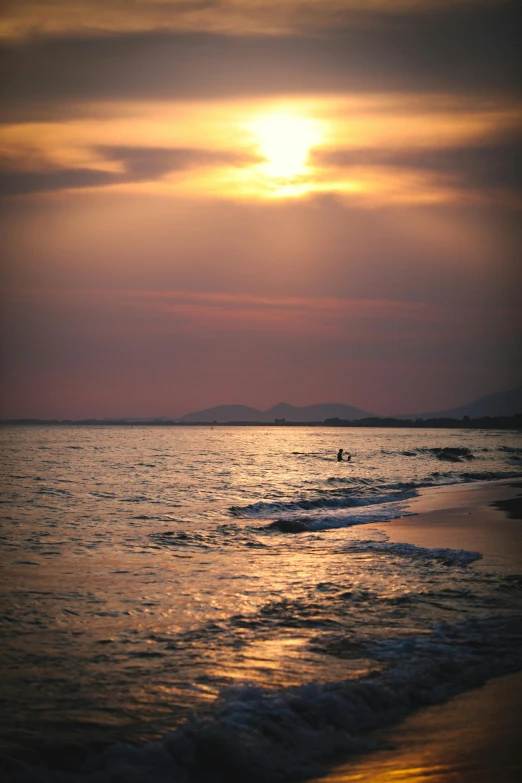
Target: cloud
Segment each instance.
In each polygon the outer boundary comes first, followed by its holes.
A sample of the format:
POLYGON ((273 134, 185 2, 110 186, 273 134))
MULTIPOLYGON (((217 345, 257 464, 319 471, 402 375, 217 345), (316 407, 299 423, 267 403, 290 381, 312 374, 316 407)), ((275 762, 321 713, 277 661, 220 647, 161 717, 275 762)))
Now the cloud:
POLYGON ((363 148, 349 149, 343 148, 315 151, 313 158, 314 164, 348 171, 369 168, 373 170, 393 169, 400 178, 400 170, 422 172, 436 175, 465 189, 485 192, 499 189, 509 191, 520 195, 522 191, 522 143, 514 138, 503 141, 484 141, 480 144, 473 143, 466 146, 457 145, 438 148, 363 148))
POLYGON ((90 169, 64 169, 53 171, 36 172, 14 171, 10 170, 4 171, 0 170, 0 196, 13 196, 83 187, 99 187, 114 184, 115 180, 115 175, 109 172, 98 171, 90 169))
POLYGON ((513 200, 519 176, 518 132, 522 125, 522 109, 518 103, 475 99, 457 100, 451 95, 425 96, 397 95, 328 97, 311 100, 159 103, 97 104, 97 112, 83 119, 0 125, 0 148, 3 152, 1 195, 8 196, 77 188, 115 186, 180 195, 255 200, 277 197, 302 197, 311 192, 344 194, 344 198, 372 207, 379 203, 430 203, 469 198, 513 200), (312 149, 308 163, 285 192, 285 182, 265 171, 260 142, 255 133, 256 120, 280 111, 313 120, 318 129, 317 148, 312 149))
POLYGON ((369 25, 339 25, 304 35, 256 36, 233 36, 215 33, 186 33, 159 31, 67 37, 3 44, 0 53, 3 74, 2 117, 7 121, 51 111, 54 104, 69 104, 68 111, 87 102, 106 100, 157 100, 199 98, 220 98, 374 91, 429 91, 519 94, 522 74, 517 22, 517 6, 511 2, 454 7, 443 5, 401 16, 373 15, 369 25))
POLYGON ((413 336, 410 324, 415 323, 418 331, 421 324, 441 323, 439 309, 432 305, 423 303, 382 300, 362 300, 327 297, 264 297, 241 294, 190 292, 178 291, 123 291, 109 293, 112 297, 116 296, 124 306, 154 314, 162 323, 172 319, 203 331, 209 330, 255 332, 273 332, 306 335, 329 335, 353 341, 359 340, 364 331, 366 340, 378 339, 389 340, 397 339, 399 334, 413 336))
POLYGON ((89 332, 93 340, 101 340, 111 337, 131 342, 134 337, 158 340, 200 338, 210 334, 223 336, 264 334, 339 341, 345 345, 378 343, 384 351, 389 343, 418 344, 430 339, 445 340, 458 333, 462 342, 489 333, 489 319, 495 318, 498 330, 509 331, 514 314, 503 309, 437 305, 429 302, 331 297, 290 297, 175 290, 151 290, 113 289, 86 291, 75 289, 27 289, 3 291, 2 296, 9 303, 10 319, 16 323, 16 313, 32 310, 35 320, 55 324, 56 332, 53 339, 57 339, 64 319, 69 325, 69 336, 89 332))
POLYGON ((170 172, 217 165, 240 166, 248 165, 260 160, 254 156, 242 152, 230 151, 180 148, 176 149, 168 148, 117 146, 102 146, 97 148, 111 160, 122 162, 130 180, 153 179, 170 172))
POLYGON ((242 166, 252 163, 257 158, 236 152, 145 147, 101 146, 96 149, 102 154, 108 163, 119 163, 122 167, 122 171, 106 170, 80 167, 26 171, 16 169, 16 160, 6 160, 3 170, 0 166, 0 196, 15 196, 69 189, 101 187, 161 179, 166 174, 217 165, 242 166))
POLYGON ((290 31, 315 30, 341 22, 366 24, 377 14, 394 17, 417 11, 425 12, 441 6, 483 4, 484 0, 395 0, 290 0, 134 0, 131 4, 126 0, 54 0, 4 0, 0 35, 6 37, 34 37, 84 33, 131 32, 144 30, 213 31, 241 34, 250 33, 278 34, 290 31))

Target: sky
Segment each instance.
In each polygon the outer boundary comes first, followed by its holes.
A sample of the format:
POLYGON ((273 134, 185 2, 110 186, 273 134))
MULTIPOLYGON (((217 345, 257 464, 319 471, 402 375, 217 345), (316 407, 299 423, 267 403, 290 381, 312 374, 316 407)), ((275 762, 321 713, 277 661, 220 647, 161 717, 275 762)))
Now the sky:
POLYGON ((520 305, 522 73, 515 3, 493 0, 4 0, 0 18, 1 96, 0 106, 1 370, 0 416, 54 418, 176 416, 214 405, 239 403, 265 409, 283 400, 298 405, 339 401, 382 415, 446 409, 522 383, 520 305))

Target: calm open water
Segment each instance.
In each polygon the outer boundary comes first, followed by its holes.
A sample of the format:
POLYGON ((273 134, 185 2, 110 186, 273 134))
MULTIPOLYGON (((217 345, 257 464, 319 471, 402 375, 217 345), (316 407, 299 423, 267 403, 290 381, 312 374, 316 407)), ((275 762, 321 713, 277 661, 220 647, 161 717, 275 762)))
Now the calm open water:
POLYGON ((1 502, 1 755, 10 780, 118 782, 267 781, 305 780, 335 758, 365 747, 365 733, 425 703, 445 698, 486 678, 522 667, 521 610, 522 578, 474 569, 479 553, 428 549, 389 542, 379 522, 405 513, 405 504, 424 486, 522 476, 521 434, 502 432, 304 428, 84 427, 4 427, 0 430, 3 491, 1 502), (334 459, 340 446, 353 453, 351 463, 338 464, 334 459), (457 457, 442 448, 462 449, 457 457))

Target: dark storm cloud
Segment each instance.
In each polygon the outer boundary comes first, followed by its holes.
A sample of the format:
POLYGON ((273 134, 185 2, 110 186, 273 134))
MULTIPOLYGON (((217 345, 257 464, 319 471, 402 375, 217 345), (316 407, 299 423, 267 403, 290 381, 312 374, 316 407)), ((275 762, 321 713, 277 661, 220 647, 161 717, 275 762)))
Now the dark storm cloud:
POLYGON ((3 116, 6 121, 27 117, 39 109, 48 113, 51 103, 92 101, 106 99, 164 99, 271 95, 295 93, 312 94, 325 91, 412 90, 491 92, 520 92, 521 70, 516 4, 508 2, 495 5, 468 6, 460 9, 442 8, 396 16, 385 14, 366 17, 365 24, 342 27, 305 36, 228 36, 213 34, 150 33, 39 40, 2 45, 1 64, 4 75, 3 116))
POLYGON ((342 149, 323 151, 317 151, 314 155, 314 162, 320 165, 351 168, 365 166, 415 169, 439 174, 457 181, 464 187, 481 189, 500 188, 522 192, 522 139, 513 138, 504 142, 471 146, 436 149, 401 149, 390 148, 347 150, 342 149))
POLYGON ((3 169, 0 165, 0 196, 10 196, 74 188, 97 187, 158 179, 167 174, 178 171, 222 164, 239 166, 251 163, 255 158, 231 152, 215 152, 193 149, 148 148, 121 146, 105 146, 97 148, 108 161, 122 163, 124 171, 118 172, 86 168, 77 168, 37 171, 26 171, 14 170, 10 166, 3 169))

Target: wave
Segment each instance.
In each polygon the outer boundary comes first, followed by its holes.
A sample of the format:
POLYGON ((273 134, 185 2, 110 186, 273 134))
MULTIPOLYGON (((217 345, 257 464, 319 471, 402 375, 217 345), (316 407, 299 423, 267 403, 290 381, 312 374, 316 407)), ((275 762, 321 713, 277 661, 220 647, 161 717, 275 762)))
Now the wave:
POLYGON ((250 547, 266 548, 266 544, 258 540, 256 534, 259 530, 248 528, 242 528, 234 524, 221 524, 211 530, 199 532, 175 531, 167 531, 149 534, 149 538, 157 548, 175 548, 179 547, 191 549, 211 549, 219 547, 242 545, 250 547))
POLYGON ((420 454, 431 456, 443 461, 459 462, 476 459, 475 455, 466 447, 452 447, 420 447, 415 449, 399 452, 404 456, 416 456, 420 454))
POLYGON ((264 528, 258 530, 293 534, 306 532, 310 533, 350 527, 372 523, 382 522, 408 515, 401 506, 395 503, 389 503, 382 506, 373 506, 368 507, 358 514, 342 515, 342 516, 331 514, 327 516, 322 516, 279 518, 270 523, 264 528))
POLYGON ((45 486, 36 490, 35 494, 39 495, 58 496, 71 497, 71 493, 68 490, 55 487, 49 487, 45 486))
POLYGON ((441 454, 447 454, 455 457, 474 458, 474 456, 468 447, 460 446, 445 446, 441 447, 417 447, 400 451, 381 449, 380 453, 384 455, 390 455, 394 456, 398 454, 405 456, 416 456, 420 454, 424 454, 430 456, 437 456, 441 454))
POLYGON ((407 558, 411 560, 415 560, 427 562, 434 560, 449 566, 466 566, 484 557, 481 553, 467 550, 457 550, 445 548, 426 548, 404 543, 396 543, 369 541, 360 541, 349 544, 349 551, 361 551, 407 558))
POLYGON ((312 511, 326 509, 347 509, 373 505, 379 505, 407 499, 415 496, 415 490, 402 492, 395 492, 387 495, 364 497, 354 497, 349 494, 303 498, 292 501, 270 502, 262 501, 244 506, 232 506, 228 512, 233 516, 247 518, 269 518, 277 514, 305 511, 312 511))
POLYGON ((375 485, 375 481, 371 479, 366 479, 362 477, 351 477, 337 476, 333 476, 326 479, 326 483, 330 484, 351 485, 358 488, 363 487, 371 487, 375 485))
POLYGON ((521 471, 462 471, 452 470, 447 472, 434 471, 428 475, 425 479, 419 481, 399 482, 384 485, 381 489, 420 489, 443 485, 478 482, 502 480, 513 478, 520 478, 522 475, 521 471))
POLYGON ((520 471, 475 471, 455 472, 451 471, 443 474, 437 473, 432 473, 431 476, 438 476, 449 479, 451 480, 446 483, 464 483, 480 481, 490 481, 514 478, 520 478, 522 474, 520 471))
POLYGON ((302 686, 279 690, 250 686, 227 689, 208 711, 190 719, 170 734, 157 741, 138 746, 119 744, 89 757, 73 772, 26 765, 7 779, 14 783, 110 783, 115 780, 125 783, 227 783, 232 779, 240 783, 282 783, 289 780, 304 781, 326 772, 332 762, 375 747, 374 731, 399 720, 419 707, 440 702, 487 680, 522 668, 522 631, 521 616, 507 616, 468 620, 453 626, 441 626, 428 636, 388 639, 374 642, 375 653, 385 668, 379 673, 362 679, 324 683, 312 682, 302 686))
POLYGON ((289 514, 304 512, 350 509, 394 503, 410 499, 418 495, 418 490, 445 484, 453 484, 518 478, 522 475, 520 471, 459 471, 453 470, 444 472, 434 471, 422 480, 401 481, 384 483, 359 478, 329 477, 325 483, 336 486, 340 485, 340 489, 325 490, 318 487, 314 495, 286 501, 261 501, 243 506, 234 505, 229 508, 229 514, 234 517, 260 519, 289 514))

